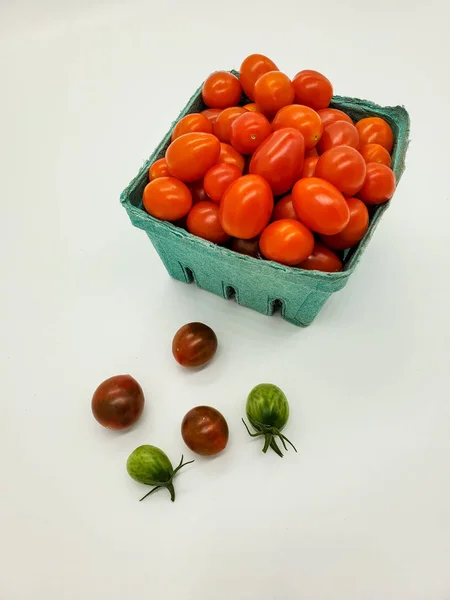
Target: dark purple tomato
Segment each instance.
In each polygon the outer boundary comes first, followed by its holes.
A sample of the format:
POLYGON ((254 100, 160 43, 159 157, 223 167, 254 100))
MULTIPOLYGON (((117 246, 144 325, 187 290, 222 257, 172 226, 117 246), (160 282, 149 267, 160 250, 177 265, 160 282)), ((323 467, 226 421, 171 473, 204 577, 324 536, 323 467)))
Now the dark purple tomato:
POLYGON ((136 380, 129 375, 119 375, 110 378, 101 383, 94 393, 92 400, 92 411, 95 418, 100 424, 107 428, 117 430, 123 430, 133 425, 139 418, 143 412, 144 404, 144 396, 142 388, 136 380))
POLYGON ((208 363, 213 357, 217 349, 218 341, 215 333, 210 327, 202 323, 194 322, 185 325, 178 330, 173 339, 172 346, 172 352, 177 362, 184 367, 200 367, 208 363))
POLYGON ((214 408, 206 406, 201 406, 191 409, 182 420, 181 431, 183 439, 187 446, 194 452, 201 455, 215 455, 222 451, 226 446, 228 441, 229 433, 227 422, 221 413, 214 408))
POLYGON ((233 238, 231 244, 231 250, 238 253, 247 255, 256 258, 260 258, 259 243, 259 237, 254 237, 256 238, 247 239, 233 238))

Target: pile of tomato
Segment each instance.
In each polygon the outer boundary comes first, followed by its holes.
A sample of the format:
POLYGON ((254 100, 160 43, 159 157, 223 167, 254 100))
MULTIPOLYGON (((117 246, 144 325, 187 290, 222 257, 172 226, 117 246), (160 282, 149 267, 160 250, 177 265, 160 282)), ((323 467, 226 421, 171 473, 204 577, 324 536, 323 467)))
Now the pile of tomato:
POLYGON ((268 58, 254 53, 243 60, 238 77, 227 71, 214 72, 205 80, 201 95, 207 108, 201 112, 186 115, 174 126, 171 142, 163 158, 156 161, 149 169, 149 181, 143 193, 143 204, 147 212, 156 218, 173 222, 205 240, 227 246, 237 252, 298 268, 331 272, 342 270, 341 251, 356 245, 365 236, 369 223, 368 207, 389 201, 395 191, 396 181, 390 163, 395 138, 390 125, 380 117, 366 117, 355 123, 344 111, 329 107, 333 92, 332 84, 323 74, 310 70, 300 71, 292 80, 268 58))

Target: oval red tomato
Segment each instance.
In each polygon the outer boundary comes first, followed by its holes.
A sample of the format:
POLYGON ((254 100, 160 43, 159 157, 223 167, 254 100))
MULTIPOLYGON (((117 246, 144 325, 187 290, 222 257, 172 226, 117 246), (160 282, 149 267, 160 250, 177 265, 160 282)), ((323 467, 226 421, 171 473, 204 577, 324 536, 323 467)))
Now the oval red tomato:
POLYGON ((245 160, 243 156, 234 148, 229 144, 221 142, 220 145, 220 153, 218 161, 220 163, 226 163, 231 164, 237 167, 242 174, 245 166, 245 160))
POLYGON ((218 108, 222 109, 237 105, 241 97, 242 89, 238 78, 231 73, 224 71, 218 71, 211 74, 204 83, 202 89, 202 95, 204 103, 211 108, 218 108))
POLYGON ((371 144, 366 144, 361 147, 360 152, 362 156, 366 163, 376 162, 391 167, 391 157, 388 151, 384 147, 379 144, 373 143, 369 143, 371 144))
POLYGON ((118 375, 110 378, 101 383, 94 393, 92 400, 92 411, 95 418, 100 424, 107 428, 117 430, 123 430, 133 425, 139 418, 143 411, 145 402, 142 388, 136 380, 129 375, 118 375))
POLYGON ((333 93, 333 89, 331 83, 325 76, 318 72, 313 70, 304 70, 296 74, 293 80, 293 84, 295 95, 295 103, 305 105, 317 110, 327 108, 330 103, 333 93))
POLYGON ((295 184, 292 193, 293 205, 299 220, 312 230, 319 233, 330 235, 337 233, 343 230, 348 223, 350 218, 350 211, 344 197, 335 186, 326 181, 316 177, 302 179, 295 184))
POLYGON ((394 134, 389 124, 383 119, 379 117, 368 117, 362 119, 355 124, 358 131, 361 145, 376 143, 381 145, 391 154, 394 142, 394 134))
POLYGON ((336 121, 327 126, 324 130, 321 138, 318 143, 318 149, 320 153, 322 153, 334 147, 344 145, 358 149, 360 144, 358 131, 354 125, 345 121, 336 121))
POLYGON ((368 228, 369 222, 369 214, 366 205, 360 200, 356 198, 348 198, 347 202, 350 212, 350 219, 346 227, 339 233, 329 236, 321 236, 322 241, 330 248, 334 250, 342 250, 350 248, 359 242, 364 236, 368 228))
POLYGON ((360 153, 354 148, 347 146, 338 146, 325 151, 319 158, 316 166, 314 175, 332 183, 339 191, 348 196, 352 196, 358 192, 363 186, 366 174, 366 164, 360 153))
POLYGON ((270 117, 276 114, 279 109, 292 103, 294 99, 294 89, 292 83, 287 75, 277 70, 268 72, 259 77, 254 86, 254 95, 255 101, 261 112, 270 117))
POLYGON ((143 194, 143 205, 147 212, 154 217, 162 220, 175 221, 185 216, 191 208, 192 204, 192 196, 188 187, 181 181, 172 177, 159 177, 148 183, 145 188, 143 194))
POLYGON ((227 422, 221 413, 214 408, 206 406, 199 406, 192 409, 184 416, 181 427, 181 433, 184 441, 190 450, 200 455, 210 456, 215 455, 222 451, 226 447, 229 436, 229 432, 227 422))
POLYGON ((253 155, 250 162, 249 169, 249 173, 260 175, 269 183, 274 195, 280 195, 289 191, 297 180, 301 177, 304 158, 304 140, 302 135, 298 130, 291 128, 285 128, 274 132, 260 145, 253 155))
POLYGON ((169 172, 166 160, 165 158, 161 158, 156 161, 150 166, 148 176, 149 174, 149 182, 159 177, 165 177, 169 176, 169 172))
POLYGON ((254 100, 254 94, 253 89, 255 84, 259 77, 268 72, 278 70, 278 68, 272 60, 261 54, 253 54, 245 58, 240 68, 240 81, 245 94, 250 100, 254 100))
POLYGON ((342 111, 338 109, 332 108, 325 108, 318 111, 320 117, 324 128, 334 122, 339 121, 346 121, 353 125, 353 122, 349 115, 342 111))
POLYGON ((177 138, 186 133, 197 132, 212 133, 212 125, 206 116, 200 113, 191 113, 182 118, 174 127, 171 138, 172 141, 177 138))
POLYGON ((243 114, 249 112, 244 108, 235 106, 223 110, 217 118, 213 126, 213 132, 216 137, 222 142, 229 143, 230 139, 231 127, 234 121, 243 114))
POLYGON ((272 217, 272 221, 276 221, 278 220, 285 219, 298 220, 296 213, 293 206, 292 199, 292 195, 288 194, 279 200, 276 204, 273 211, 272 217))
POLYGON ((210 168, 205 175, 203 184, 206 193, 210 199, 219 204, 226 190, 231 183, 241 177, 241 171, 234 165, 227 163, 220 163, 210 168))
POLYGON ((386 202, 388 200, 393 196, 396 186, 396 181, 394 172, 388 167, 386 165, 377 163, 369 163, 367 166, 366 178, 362 188, 357 196, 367 204, 374 205, 386 202))
POLYGON ((309 257, 305 260, 298 264, 298 268, 309 270, 316 270, 326 272, 337 272, 342 271, 342 262, 338 256, 335 253, 320 242, 315 242, 313 250, 309 257))
POLYGON ((262 113, 248 112, 239 116, 232 124, 230 137, 232 146, 242 154, 252 154, 271 133, 272 131, 270 123, 266 117, 262 113))
POLYGON ((220 219, 223 229, 231 236, 244 239, 257 237, 269 222, 273 208, 273 196, 269 184, 260 175, 248 174, 235 181, 227 188, 220 205, 220 219))
POLYGON ((188 133, 179 137, 172 142, 168 148, 165 156, 170 174, 184 182, 192 182, 201 179, 209 168, 218 162, 221 149, 219 140, 214 135, 206 133, 188 133))
POLYGON ((260 248, 261 252, 265 258, 287 265, 293 266, 302 261, 310 255, 313 249, 314 243, 314 237, 311 231, 307 227, 297 220, 287 219, 282 219, 274 222, 267 226, 262 233, 260 239, 260 248))
POLYGON ((308 177, 313 177, 315 173, 317 162, 318 164, 319 157, 317 156, 313 156, 311 157, 305 158, 302 171, 302 176, 303 178, 308 177))
POLYGON ((187 230, 194 235, 214 243, 219 244, 228 240, 230 236, 226 234, 221 225, 219 217, 219 206, 215 203, 210 201, 196 203, 191 209, 187 218, 187 230))
POLYGON ((322 134, 323 130, 322 122, 318 113, 311 108, 303 105, 293 104, 279 109, 272 122, 272 129, 275 131, 282 128, 291 127, 298 130, 303 135, 306 149, 310 149, 316 146, 322 134))

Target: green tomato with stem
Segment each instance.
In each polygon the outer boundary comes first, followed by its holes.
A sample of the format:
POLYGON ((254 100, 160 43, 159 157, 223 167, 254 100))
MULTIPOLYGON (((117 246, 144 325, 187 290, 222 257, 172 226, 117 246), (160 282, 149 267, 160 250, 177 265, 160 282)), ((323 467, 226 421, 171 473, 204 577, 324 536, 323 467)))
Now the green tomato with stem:
POLYGON ((275 438, 279 438, 285 450, 287 451, 286 441, 297 451, 293 444, 281 433, 289 418, 289 405, 286 397, 282 390, 273 384, 264 383, 258 385, 252 389, 247 399, 246 408, 247 417, 256 433, 251 433, 243 419, 244 424, 250 436, 255 437, 264 436, 265 442, 262 450, 265 454, 270 446, 281 458, 283 455, 277 443, 275 438))
POLYGON ((178 471, 186 465, 194 462, 193 460, 183 463, 183 455, 178 466, 174 470, 168 456, 160 449, 151 445, 142 445, 134 450, 129 457, 127 461, 127 471, 131 478, 143 484, 156 486, 139 500, 141 501, 157 490, 163 488, 167 488, 171 496, 171 500, 175 502, 175 490, 172 481, 178 471))

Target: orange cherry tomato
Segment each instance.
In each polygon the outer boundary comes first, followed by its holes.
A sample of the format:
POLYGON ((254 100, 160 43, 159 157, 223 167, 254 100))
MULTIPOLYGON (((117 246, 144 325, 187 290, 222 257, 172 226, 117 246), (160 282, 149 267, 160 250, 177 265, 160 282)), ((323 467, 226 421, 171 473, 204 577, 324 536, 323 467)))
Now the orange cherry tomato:
POLYGON ((230 184, 241 176, 242 174, 238 167, 234 165, 226 163, 220 163, 215 165, 208 170, 204 177, 203 183, 205 191, 209 198, 218 204, 220 203, 224 193, 230 184))
POLYGON ((213 132, 216 136, 221 142, 230 143, 230 138, 231 126, 234 121, 239 117, 244 114, 248 112, 245 108, 236 106, 224 109, 217 118, 213 126, 213 132))
POLYGON ((220 244, 228 240, 230 236, 224 231, 220 223, 219 214, 219 209, 218 205, 211 201, 205 201, 195 204, 191 209, 187 218, 187 230, 192 234, 214 243, 220 244))
POLYGON ((198 113, 191 113, 182 118, 175 126, 172 133, 171 139, 172 141, 186 133, 197 132, 212 133, 213 128, 212 125, 205 115, 198 113))
POLYGON ((220 143, 220 153, 218 161, 220 163, 226 163, 231 164, 237 166, 242 173, 244 169, 245 165, 245 160, 243 156, 229 144, 225 143, 220 143))
POLYGON ((323 132, 323 126, 320 117, 316 111, 304 105, 293 104, 279 109, 272 122, 272 128, 274 131, 285 127, 291 127, 300 131, 304 137, 306 149, 310 149, 316 146, 323 132))
POLYGON ((292 103, 294 99, 294 89, 292 83, 287 75, 277 70, 268 72, 259 77, 254 86, 254 91, 255 101, 262 113, 268 116, 273 116, 283 107, 292 103))
POLYGON ((187 133, 175 139, 168 148, 165 156, 170 174, 184 182, 192 182, 202 178, 208 169, 218 161, 221 149, 219 140, 212 134, 197 132, 199 133, 187 133))
POLYGON ((209 108, 204 110, 199 114, 201 114, 207 118, 210 122, 213 125, 217 118, 220 113, 221 113, 222 109, 216 108, 209 108))
POLYGON ((198 202, 210 200, 205 191, 203 183, 203 180, 198 180, 187 184, 191 192, 193 204, 198 202))
POLYGON ((210 75, 203 84, 202 93, 203 100, 206 105, 211 108, 218 108, 222 109, 237 105, 241 97, 242 91, 241 85, 238 78, 234 75, 226 71, 217 71, 210 75))
POLYGON ((231 244, 231 249, 235 252, 256 258, 260 258, 259 243, 259 239, 260 238, 256 237, 251 239, 245 240, 238 238, 233 238, 231 244))
POLYGON ((333 184, 339 191, 348 196, 352 196, 358 192, 363 186, 366 174, 366 164, 362 156, 356 149, 349 146, 336 146, 324 152, 319 158, 316 166, 314 175, 327 181, 333 184))
POLYGON ((394 135, 392 130, 388 123, 383 119, 379 117, 368 117, 362 119, 355 124, 359 134, 361 145, 376 143, 382 145, 390 154, 392 150, 394 142, 394 135))
POLYGON ((269 185, 263 178, 258 175, 249 174, 241 177, 230 185, 223 196, 220 205, 220 219, 223 229, 231 236, 243 239, 250 239, 259 235, 269 222, 273 208, 273 196, 269 185))
POLYGON ((150 166, 148 174, 149 178, 149 182, 159 177, 165 177, 169 176, 169 172, 166 159, 165 158, 161 158, 156 161, 150 166))
POLYGON ((353 124, 352 119, 344 112, 338 109, 332 108, 325 108, 318 111, 320 117, 324 128, 333 123, 337 121, 345 121, 349 123, 353 124))
POLYGON ((320 154, 333 147, 344 145, 353 147, 358 149, 360 144, 358 131, 354 125, 345 121, 336 121, 327 126, 324 130, 320 141, 319 139, 318 148, 320 154))
POLYGON ((312 230, 316 232, 328 235, 332 235, 343 230, 349 222, 350 216, 349 208, 344 197, 335 186, 324 180, 316 177, 300 179, 294 186, 292 192, 293 205, 299 220, 312 230))
POLYGON ((383 164, 391 168, 391 157, 388 151, 384 147, 379 144, 373 143, 369 143, 371 144, 366 144, 361 147, 360 152, 362 156, 366 163, 370 163, 373 162, 383 164))
POLYGON ((143 203, 144 207, 149 214, 154 217, 162 220, 175 221, 185 216, 191 208, 192 204, 192 197, 189 188, 181 181, 173 177, 158 177, 146 185, 143 194, 143 203))
POLYGON ((302 135, 298 130, 291 128, 284 128, 274 132, 260 145, 251 158, 249 168, 249 172, 264 177, 269 184, 275 196, 284 194, 289 191, 297 180, 301 178, 304 156, 304 140, 302 135))
POLYGON ((396 186, 396 181, 394 172, 384 164, 374 163, 368 163, 366 171, 366 176, 363 187, 358 193, 358 197, 367 204, 374 205, 385 202, 393 196, 396 186))
POLYGON ((243 154, 252 154, 260 145, 272 132, 270 123, 266 117, 260 113, 246 111, 246 114, 242 114, 232 123, 230 136, 232 146, 239 152, 243 154))
POLYGON ((313 250, 308 258, 297 265, 299 268, 307 270, 316 270, 326 272, 337 272, 342 271, 342 262, 338 256, 331 250, 323 244, 319 242, 315 242, 313 250))
POLYGON ((305 160, 306 158, 315 157, 319 157, 318 152, 316 147, 310 149, 305 151, 305 160))
POLYGON ((303 70, 296 75, 292 81, 295 93, 295 103, 305 105, 310 107, 317 111, 328 107, 330 103, 333 93, 333 89, 331 83, 325 76, 318 72, 313 70, 303 70))
POLYGON ((254 86, 259 77, 268 72, 273 71, 277 71, 278 69, 274 62, 267 57, 261 54, 253 54, 245 58, 240 68, 240 80, 244 93, 250 100, 254 100, 254 91, 253 93, 254 86))
POLYGON ((292 195, 288 194, 279 200, 275 205, 272 215, 272 221, 275 221, 283 219, 299 220, 294 209, 292 201, 292 195))
POLYGON ((259 108, 256 103, 248 103, 250 104, 245 104, 244 107, 247 111, 259 113, 261 112, 259 108))
POLYGON ((307 177, 311 177, 315 176, 316 166, 319 160, 319 156, 314 156, 306 158, 305 159, 303 164, 302 175, 303 178, 307 177))
POLYGON ((347 198, 347 202, 350 212, 350 219, 346 227, 339 233, 330 236, 322 235, 321 238, 325 245, 334 250, 342 250, 350 248, 359 242, 364 236, 368 228, 369 222, 369 214, 366 205, 360 200, 356 198, 347 198))
POLYGON ((293 266, 302 261, 310 255, 313 249, 314 243, 314 237, 311 231, 307 227, 297 220, 287 219, 282 219, 274 222, 267 226, 262 233, 260 239, 260 248, 261 252, 265 258, 287 265, 293 266))

